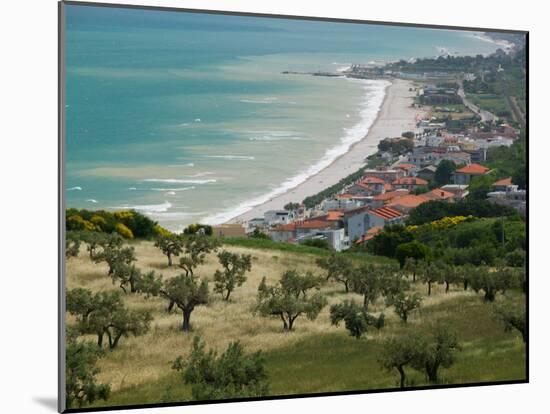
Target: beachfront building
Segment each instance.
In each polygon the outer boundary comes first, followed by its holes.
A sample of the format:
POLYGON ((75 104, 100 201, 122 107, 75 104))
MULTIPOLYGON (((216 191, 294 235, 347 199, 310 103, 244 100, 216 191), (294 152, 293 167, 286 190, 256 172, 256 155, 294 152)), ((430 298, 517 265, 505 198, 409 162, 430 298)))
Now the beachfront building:
POLYGON ((464 185, 469 184, 472 178, 483 175, 487 174, 490 170, 490 169, 481 165, 474 163, 461 168, 456 170, 453 175, 454 184, 464 185))
POLYGON ((397 210, 402 213, 407 214, 413 209, 426 202, 430 201, 430 198, 423 195, 425 194, 419 195, 410 194, 405 196, 397 198, 388 203, 387 206, 397 210))
POLYGON ((487 201, 497 204, 511 207, 515 209, 524 217, 526 213, 526 202, 527 194, 526 190, 519 189, 517 185, 508 185, 505 191, 494 191, 487 194, 487 201))
POLYGON ((380 179, 386 182, 390 182, 402 177, 406 176, 405 171, 399 169, 368 169, 363 172, 363 178, 370 177, 375 177, 380 179))
POLYGON ((469 194, 469 190, 468 189, 469 185, 452 184, 448 184, 441 187, 442 190, 448 192, 452 193, 455 201, 463 199, 469 194))
POLYGON ((418 177, 404 177, 396 180, 392 182, 392 186, 396 189, 404 189, 412 191, 420 187, 428 185, 428 181, 418 177))
POLYGON ((246 232, 245 227, 241 224, 220 224, 222 225, 213 226, 212 231, 213 229, 213 235, 217 237, 246 237, 246 232))
POLYGON ((272 226, 280 224, 285 224, 291 222, 293 218, 293 216, 291 212, 284 210, 270 210, 264 213, 264 221, 267 226, 272 226))
POLYGON ((417 174, 418 168, 415 164, 407 163, 401 163, 396 166, 396 169, 400 169, 404 171, 405 171, 406 176, 410 177, 418 175, 417 174))
POLYGON ((384 206, 376 209, 371 209, 367 207, 364 207, 349 211, 344 212, 344 221, 348 237, 350 242, 354 242, 366 234, 370 228, 378 226, 384 226, 390 224, 396 224, 404 222, 406 215, 390 207, 384 206))
POLYGON ((367 176, 352 185, 347 189, 347 193, 354 195, 365 196, 370 196, 382 193, 385 191, 385 181, 380 178, 372 176, 367 176))
POLYGON ((501 179, 493 183, 491 187, 492 187, 492 191, 496 192, 501 191, 507 191, 508 187, 512 185, 512 178, 510 177, 506 177, 508 178, 501 179))
POLYGON ((419 169, 416 175, 419 178, 423 179, 427 181, 432 181, 434 177, 437 167, 433 165, 428 165, 424 167, 420 169, 419 169))
POLYGON ((345 235, 345 231, 344 227, 339 229, 330 229, 315 231, 310 232, 304 235, 298 237, 296 240, 297 243, 302 243, 307 240, 317 239, 326 240, 329 246, 336 251, 340 251, 345 250, 349 247, 349 239, 345 235))

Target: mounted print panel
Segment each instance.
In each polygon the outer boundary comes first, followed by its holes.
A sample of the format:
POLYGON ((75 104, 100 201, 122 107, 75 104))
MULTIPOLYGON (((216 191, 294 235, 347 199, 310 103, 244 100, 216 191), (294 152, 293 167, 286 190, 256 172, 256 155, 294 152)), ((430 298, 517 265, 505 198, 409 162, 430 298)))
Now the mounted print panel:
POLYGON ((527 82, 528 40, 526 32, 388 23, 69 2, 60 2, 60 411, 83 411, 479 385, 527 382, 527 82))

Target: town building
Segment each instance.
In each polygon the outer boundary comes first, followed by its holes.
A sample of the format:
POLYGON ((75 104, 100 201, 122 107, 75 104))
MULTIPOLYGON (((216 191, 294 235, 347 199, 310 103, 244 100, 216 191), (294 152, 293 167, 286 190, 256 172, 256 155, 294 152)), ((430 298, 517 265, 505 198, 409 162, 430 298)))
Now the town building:
POLYGON ((453 179, 455 184, 464 185, 469 184, 472 178, 483 175, 487 174, 490 170, 490 169, 481 165, 474 163, 461 168, 456 170, 453 175, 453 179))

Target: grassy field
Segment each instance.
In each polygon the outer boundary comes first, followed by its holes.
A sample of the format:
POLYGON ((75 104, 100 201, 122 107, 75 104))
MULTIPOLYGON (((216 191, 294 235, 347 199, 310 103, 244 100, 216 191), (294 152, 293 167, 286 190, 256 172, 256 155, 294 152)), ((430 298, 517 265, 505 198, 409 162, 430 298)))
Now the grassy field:
MULTIPOLYGON (((263 350, 272 395, 360 390, 397 387, 397 373, 383 371, 377 363, 384 337, 402 334, 406 329, 423 330, 434 320, 446 320, 456 329, 463 348, 458 355, 456 364, 441 373, 442 383, 457 383, 524 379, 525 346, 517 333, 506 333, 490 312, 490 305, 485 304, 478 295, 455 288, 445 295, 443 286, 436 286, 432 295, 424 298, 422 309, 414 314, 406 326, 400 323, 392 309, 386 309, 381 299, 369 308, 374 313, 385 312, 387 326, 379 332, 374 330, 360 340, 349 337, 343 326, 330 326, 329 305, 351 297, 361 300, 358 295, 344 293, 342 284, 329 283, 322 288, 330 303, 314 322, 299 317, 292 333, 283 333, 280 320, 261 318, 252 314, 258 285, 264 275, 272 284, 288 268, 321 272, 315 264, 316 252, 308 253, 238 245, 225 245, 226 250, 251 254, 253 258, 252 272, 243 286, 235 290, 229 303, 222 301, 220 296, 212 294, 210 305, 196 308, 191 317, 193 332, 187 334, 180 331, 181 313, 166 314, 166 302, 157 298, 146 299, 139 295, 125 295, 126 304, 133 308, 149 309, 154 315, 151 332, 141 337, 123 338, 118 348, 100 360, 98 380, 111 384, 112 394, 107 403, 100 401, 95 406, 137 404, 191 400, 190 389, 176 372, 170 369, 171 363, 177 356, 189 354, 194 334, 202 336, 208 347, 223 351, 231 341, 239 340, 247 351, 263 350)), ((119 289, 107 275, 107 266, 91 263, 83 247, 79 257, 67 260, 67 288, 85 287, 95 291, 119 289)), ((149 242, 136 242, 137 265, 144 270, 154 270, 168 277, 178 274, 177 268, 168 268, 165 257, 149 242)), ((205 265, 198 268, 197 275, 212 280, 212 275, 219 266, 216 256, 210 255, 205 265)), ((426 380, 420 373, 409 370, 410 385, 424 385, 426 380)), ((426 286, 418 283, 412 288, 426 295, 426 286)), ((515 300, 523 300, 521 293, 509 292, 515 300)))

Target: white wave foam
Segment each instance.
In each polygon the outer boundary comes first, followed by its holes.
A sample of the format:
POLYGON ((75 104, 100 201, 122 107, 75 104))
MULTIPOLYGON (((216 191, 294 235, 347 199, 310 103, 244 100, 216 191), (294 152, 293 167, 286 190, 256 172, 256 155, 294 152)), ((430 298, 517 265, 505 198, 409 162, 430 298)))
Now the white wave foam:
POLYGON ((132 191, 136 191, 138 189, 135 187, 129 187, 128 190, 132 191))
POLYGON ((152 191, 159 191, 176 192, 192 190, 196 188, 195 186, 191 186, 189 187, 171 188, 151 188, 152 191))
POLYGON ((88 202, 95 203, 93 204, 98 203, 98 201, 94 199, 89 199, 85 200, 88 202))
POLYGON ((256 99, 244 98, 238 100, 243 103, 263 104, 270 104, 274 103, 279 99, 276 97, 268 97, 264 98, 260 98, 256 99))
POLYGON ((182 127, 189 126, 189 123, 182 123, 178 124, 178 126, 182 127))
POLYGON ((299 185, 331 164, 339 157, 349 151, 352 145, 360 141, 365 137, 376 118, 383 102, 386 89, 391 83, 383 80, 371 80, 351 79, 345 78, 351 82, 360 83, 365 92, 360 103, 360 114, 361 118, 359 122, 350 128, 344 128, 344 133, 338 145, 328 149, 320 160, 287 180, 270 192, 246 201, 231 209, 209 216, 201 221, 207 224, 217 224, 226 222, 250 210, 254 207, 282 194, 299 185))
POLYGON ((176 192, 174 191, 168 191, 170 192, 166 192, 165 195, 176 195, 176 192))
POLYGON ((149 213, 158 213, 165 212, 172 207, 171 203, 166 200, 163 204, 147 205, 126 205, 111 207, 112 209, 116 209, 135 210, 140 212, 149 213))
POLYGON ((69 188, 65 191, 82 191, 82 187, 78 186, 74 186, 74 187, 69 188))
POLYGON ((177 184, 202 184, 213 183, 217 181, 216 179, 207 179, 203 180, 189 179, 155 179, 151 178, 153 179, 145 179, 141 181, 148 182, 170 183, 177 184))
POLYGON ((210 156, 206 156, 204 157, 211 158, 215 158, 231 160, 254 160, 255 158, 254 156, 250 156, 232 155, 212 155, 210 156))
POLYGON ((196 122, 201 122, 201 119, 199 118, 197 118, 193 121, 196 122))

